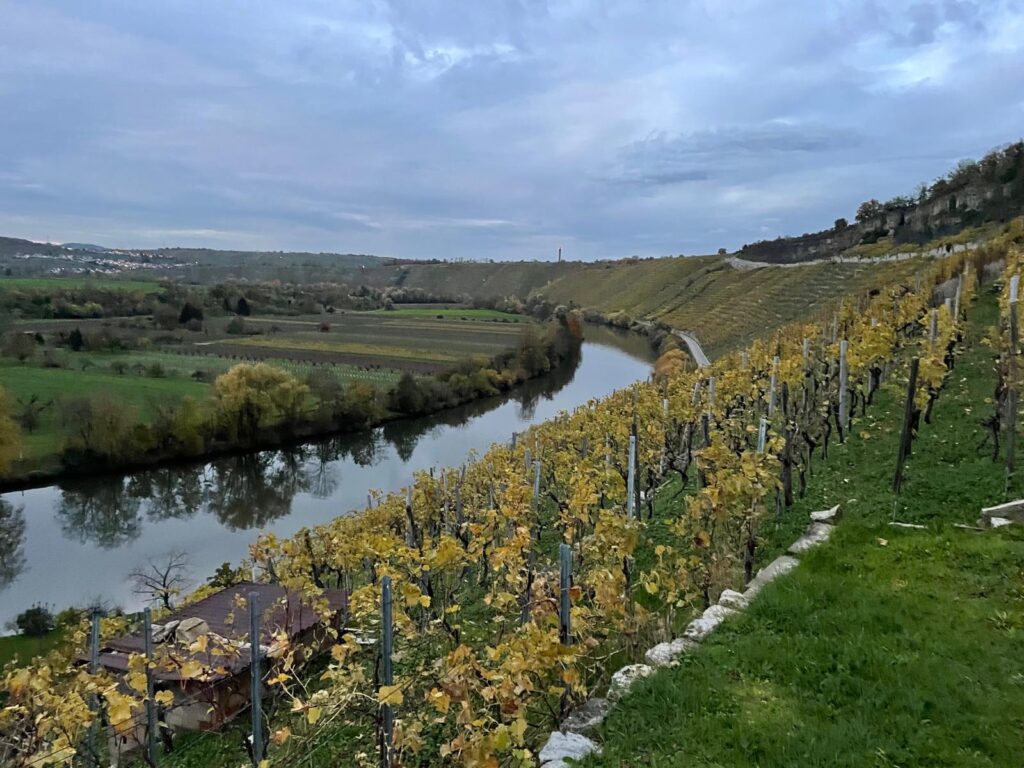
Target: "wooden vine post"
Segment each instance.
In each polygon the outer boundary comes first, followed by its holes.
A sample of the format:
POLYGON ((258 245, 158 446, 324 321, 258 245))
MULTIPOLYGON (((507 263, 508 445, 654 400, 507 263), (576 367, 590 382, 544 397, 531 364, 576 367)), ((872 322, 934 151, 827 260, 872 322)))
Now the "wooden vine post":
POLYGON ((912 436, 914 401, 916 391, 919 365, 919 358, 915 357, 911 360, 904 416, 898 452, 898 459, 893 484, 894 493, 900 493, 903 481, 904 465, 909 454, 912 436))
POLYGON ((1006 456, 1007 488, 1015 470, 1017 403, 1017 360, 1019 340, 1017 307, 1019 288, 1019 275, 1013 275, 1010 281, 1008 309, 1010 337, 1010 352, 1008 362, 1008 372, 1007 393, 1005 409, 1005 417, 1007 433, 1007 452, 1006 456))

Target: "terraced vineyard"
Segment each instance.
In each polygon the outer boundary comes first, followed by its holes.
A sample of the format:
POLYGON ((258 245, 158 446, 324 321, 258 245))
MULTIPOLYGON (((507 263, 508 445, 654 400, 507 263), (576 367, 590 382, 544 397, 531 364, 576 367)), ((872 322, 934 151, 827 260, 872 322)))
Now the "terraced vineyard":
POLYGON ((810 316, 843 295, 908 278, 920 269, 922 260, 880 263, 823 263, 790 268, 774 267, 743 271, 731 267, 722 257, 693 257, 587 266, 579 273, 555 281, 542 292, 553 300, 608 312, 623 311, 636 318, 659 319, 674 327, 695 332, 712 356, 743 344, 795 320, 810 316))

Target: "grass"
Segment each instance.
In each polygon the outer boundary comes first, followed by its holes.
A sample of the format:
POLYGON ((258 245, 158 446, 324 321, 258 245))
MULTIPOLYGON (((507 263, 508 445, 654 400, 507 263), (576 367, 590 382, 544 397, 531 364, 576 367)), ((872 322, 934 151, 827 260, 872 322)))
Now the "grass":
MULTIPOLYGON (((52 369, 4 362, 0 364, 0 379, 11 400, 26 399, 35 393, 43 402, 70 397, 86 396, 102 392, 119 402, 136 406, 145 420, 152 416, 152 402, 169 398, 177 399, 187 395, 199 399, 206 395, 209 385, 184 378, 154 378, 132 375, 119 375, 111 372, 91 370, 52 369)), ((57 454, 60 449, 61 437, 55 406, 44 411, 40 427, 35 433, 23 435, 24 460, 36 462, 57 454)))
POLYGON ((163 290, 163 286, 159 282, 81 277, 60 277, 16 278, 6 277, 0 279, 0 291, 21 289, 26 290, 56 290, 90 288, 125 291, 129 292, 156 293, 163 290))
POLYGON ((982 505, 1004 500, 1004 469, 975 448, 984 435, 979 421, 994 386, 990 350, 977 342, 995 316, 994 298, 986 295, 973 312, 968 345, 937 404, 933 425, 924 425, 908 465, 908 485, 895 506, 897 518, 928 524, 925 532, 889 527, 894 508, 891 487, 902 398, 892 385, 854 429, 868 434, 836 449, 828 464, 817 466, 808 495, 790 512, 785 539, 790 541, 809 511, 842 502, 846 514, 830 544, 804 557, 800 569, 766 589, 747 613, 727 623, 697 652, 639 685, 612 713, 602 729, 603 755, 584 764, 595 766, 1001 766, 1018 765, 1024 745, 1024 679, 1020 664, 1024 649, 1024 536, 1018 529, 979 533, 952 528, 951 523, 975 520, 982 505))
POLYGON ((0 637, 0 669, 17 657, 20 662, 25 662, 36 656, 44 654, 60 645, 64 638, 63 630, 55 630, 42 637, 29 637, 18 635, 0 637))

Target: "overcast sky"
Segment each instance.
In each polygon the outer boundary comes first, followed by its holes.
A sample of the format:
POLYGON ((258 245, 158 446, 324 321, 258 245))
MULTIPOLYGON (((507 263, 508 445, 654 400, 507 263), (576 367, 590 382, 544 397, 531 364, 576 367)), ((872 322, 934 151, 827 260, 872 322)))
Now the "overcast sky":
POLYGON ((375 0, 308 2, 297 0, 0 1, 0 235, 123 246, 200 245, 213 247, 358 252, 410 257, 553 258, 559 245, 572 259, 704 253, 758 239, 817 230, 853 213, 860 200, 908 193, 967 158, 1024 135, 1024 0, 829 2, 810 0, 603 1, 599 0, 375 0))

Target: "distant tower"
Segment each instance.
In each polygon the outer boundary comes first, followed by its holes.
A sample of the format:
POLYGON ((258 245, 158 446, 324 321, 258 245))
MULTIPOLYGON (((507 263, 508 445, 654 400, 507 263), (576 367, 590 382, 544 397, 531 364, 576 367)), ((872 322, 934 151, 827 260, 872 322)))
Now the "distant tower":
POLYGON ((558 249, 558 262, 561 263, 562 259, 562 249, 560 246, 558 249))

